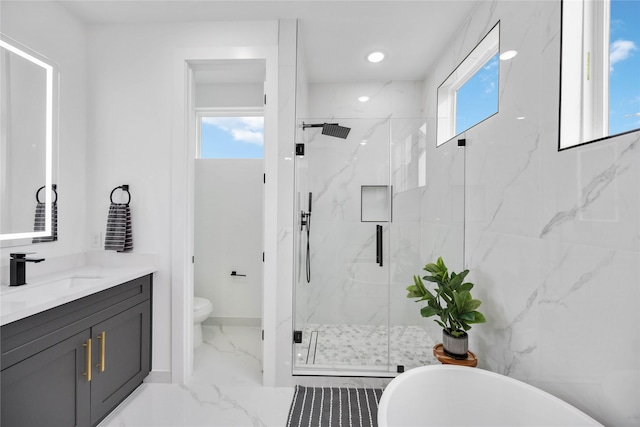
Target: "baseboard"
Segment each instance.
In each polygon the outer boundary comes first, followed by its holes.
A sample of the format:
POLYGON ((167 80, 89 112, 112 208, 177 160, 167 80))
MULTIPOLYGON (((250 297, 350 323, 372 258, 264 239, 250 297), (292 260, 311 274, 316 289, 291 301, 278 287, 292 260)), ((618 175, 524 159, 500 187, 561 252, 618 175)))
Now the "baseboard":
POLYGON ((153 370, 149 374, 144 380, 145 383, 172 383, 172 376, 170 371, 163 371, 153 370))
POLYGON ((261 326, 261 318, 255 318, 233 317, 210 317, 201 323, 204 325, 217 326, 261 326))

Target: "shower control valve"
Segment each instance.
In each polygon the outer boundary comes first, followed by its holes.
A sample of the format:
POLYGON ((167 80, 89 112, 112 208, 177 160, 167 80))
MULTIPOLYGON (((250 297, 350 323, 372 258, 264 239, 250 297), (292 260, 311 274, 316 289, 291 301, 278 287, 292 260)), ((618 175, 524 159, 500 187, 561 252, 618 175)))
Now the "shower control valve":
POLYGON ((309 213, 302 211, 301 212, 301 230, 306 226, 308 226, 311 214, 309 211, 309 213))

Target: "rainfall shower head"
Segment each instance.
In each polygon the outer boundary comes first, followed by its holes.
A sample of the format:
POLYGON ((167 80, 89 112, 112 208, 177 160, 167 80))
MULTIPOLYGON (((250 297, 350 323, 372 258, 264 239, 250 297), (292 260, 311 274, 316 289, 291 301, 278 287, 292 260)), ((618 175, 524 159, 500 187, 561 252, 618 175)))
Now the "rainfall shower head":
POLYGON ((336 123, 311 124, 307 124, 303 123, 303 130, 310 128, 315 128, 322 127, 322 134, 339 138, 346 139, 351 129, 351 128, 340 126, 336 123))
POLYGON ((346 139, 351 129, 347 127, 340 126, 337 124, 329 124, 325 123, 322 130, 322 134, 330 136, 338 137, 339 138, 346 139))

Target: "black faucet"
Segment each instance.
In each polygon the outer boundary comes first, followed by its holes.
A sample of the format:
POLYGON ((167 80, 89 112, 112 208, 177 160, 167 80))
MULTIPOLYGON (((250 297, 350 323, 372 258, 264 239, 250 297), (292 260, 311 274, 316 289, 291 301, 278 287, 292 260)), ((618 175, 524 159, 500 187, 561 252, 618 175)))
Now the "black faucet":
POLYGON ((26 262, 32 262, 37 263, 41 262, 45 260, 44 258, 25 258, 30 253, 10 253, 10 286, 18 286, 26 284, 26 262))

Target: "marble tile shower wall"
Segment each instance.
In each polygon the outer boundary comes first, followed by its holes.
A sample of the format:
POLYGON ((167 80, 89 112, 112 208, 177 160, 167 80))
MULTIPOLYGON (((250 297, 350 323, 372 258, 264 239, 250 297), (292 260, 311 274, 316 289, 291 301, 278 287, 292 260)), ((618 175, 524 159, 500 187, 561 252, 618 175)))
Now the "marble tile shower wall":
MULTIPOLYGON (((638 357, 640 350, 640 324, 636 315, 640 292, 640 132, 561 152, 557 152, 560 34, 560 2, 480 2, 473 15, 441 57, 438 65, 425 80, 425 87, 437 87, 496 22, 501 21, 501 50, 517 49, 518 57, 501 64, 499 114, 466 132, 466 165, 465 260, 488 322, 473 329, 470 344, 479 355, 482 367, 530 382, 562 398, 607 425, 628 426, 640 424, 640 376, 638 357)), ((435 117, 435 90, 426 92, 427 117, 435 117)), ((435 129, 429 129, 428 144, 435 144, 435 129)), ((437 148, 437 155, 444 158, 449 152, 437 148)))
MULTIPOLYGON (((319 130, 298 131, 298 141, 306 141, 306 156, 296 165, 300 201, 305 207, 307 191, 312 191, 314 199, 311 238, 312 284, 297 285, 296 315, 310 323, 385 324, 390 320, 394 324, 415 324, 422 321, 419 314, 406 298, 405 288, 422 263, 420 253, 420 212, 424 171, 418 166, 424 159, 426 141, 424 120, 415 119, 422 116, 421 105, 422 82, 390 82, 386 83, 312 83, 307 86, 309 118, 335 118, 341 125, 353 128, 348 139, 343 140, 322 136, 319 130), (375 264, 375 223, 361 222, 361 185, 386 185, 391 180, 394 190, 392 232, 385 228, 385 241, 389 241, 390 271, 375 264), (356 100, 362 95, 371 96, 366 104, 356 100), (391 300, 387 282, 392 281, 391 300), (393 144, 388 144, 391 135, 393 144)), ((304 267, 303 258, 295 261, 304 267)), ((304 236, 300 241, 304 250, 304 236)))
MULTIPOLYGON (((312 267, 311 281, 306 290, 307 321, 312 323, 383 324, 387 322, 387 278, 375 261, 376 250, 375 223, 361 222, 361 185, 383 185, 388 183, 388 141, 389 119, 353 120, 346 122, 341 120, 341 124, 352 128, 348 139, 344 140, 322 135, 319 129, 304 130, 306 171, 309 191, 313 193, 313 207, 310 242, 312 267), (359 144, 366 134, 367 145, 359 144)), ((303 194, 303 207, 306 200, 303 194)))
MULTIPOLYGON (((464 221, 465 203, 464 199, 465 159, 465 149, 457 146, 457 142, 449 143, 436 149, 434 139, 427 141, 426 152, 426 182, 420 202, 421 221, 420 228, 420 249, 421 259, 413 274, 427 274, 422 269, 427 262, 434 262, 441 256, 451 271, 459 272, 464 269, 464 221)), ((437 343, 441 341, 442 329, 430 318, 422 320, 424 326, 437 343)), ((414 301, 405 307, 413 313, 419 312, 414 301)), ((435 122, 432 118, 428 123, 428 129, 435 129, 435 122)), ((427 117, 433 117, 432 113, 427 117)))

